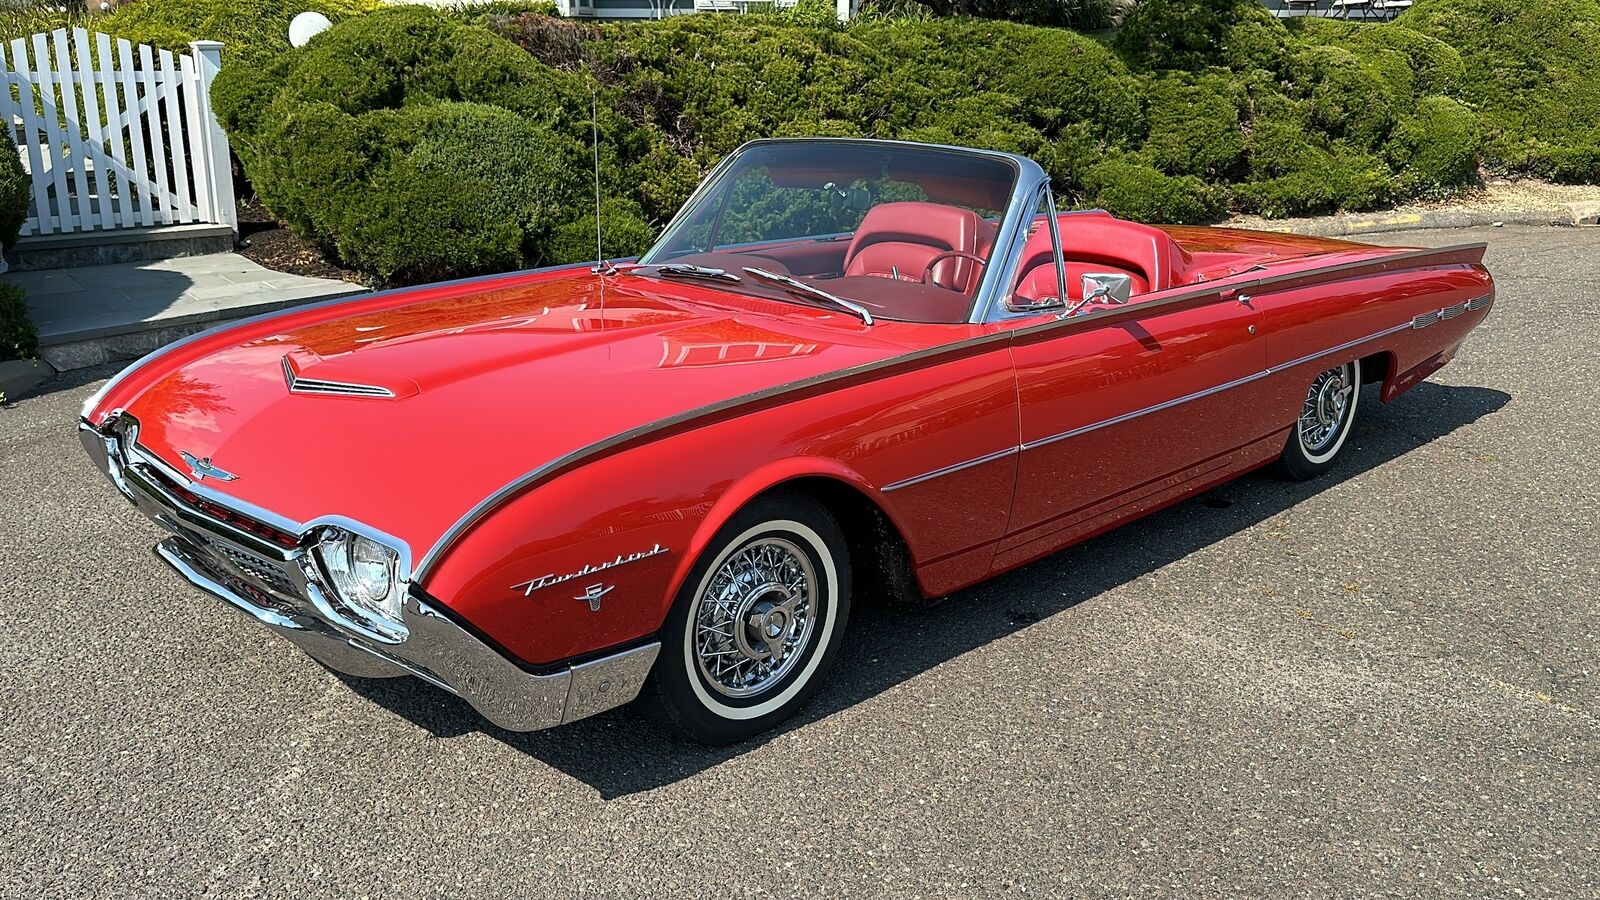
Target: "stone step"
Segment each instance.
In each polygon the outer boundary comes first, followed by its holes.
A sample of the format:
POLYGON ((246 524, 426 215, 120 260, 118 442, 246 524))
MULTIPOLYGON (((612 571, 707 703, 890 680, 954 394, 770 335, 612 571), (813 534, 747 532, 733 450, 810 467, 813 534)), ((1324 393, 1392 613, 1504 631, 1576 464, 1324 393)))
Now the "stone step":
POLYGON ((28 271, 148 261, 231 252, 235 248, 236 236, 230 226, 209 224, 159 226, 22 237, 5 258, 12 271, 28 271))

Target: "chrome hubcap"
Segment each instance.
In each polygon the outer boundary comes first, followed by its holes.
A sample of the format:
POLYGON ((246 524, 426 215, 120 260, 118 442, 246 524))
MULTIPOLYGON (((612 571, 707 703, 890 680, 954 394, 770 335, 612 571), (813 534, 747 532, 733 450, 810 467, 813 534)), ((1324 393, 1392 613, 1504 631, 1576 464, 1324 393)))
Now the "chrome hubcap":
POLYGON ((779 538, 763 538, 732 554, 715 573, 697 603, 694 618, 696 633, 695 646, 698 666, 708 683, 719 692, 730 697, 744 697, 762 693, 788 674, 800 658, 813 633, 817 580, 809 557, 792 542, 779 538))
POLYGON ((1353 381, 1353 366, 1347 365, 1321 373, 1311 387, 1299 421, 1298 429, 1302 446, 1309 455, 1316 456, 1323 454, 1336 442, 1349 412, 1351 398, 1355 388, 1353 381))

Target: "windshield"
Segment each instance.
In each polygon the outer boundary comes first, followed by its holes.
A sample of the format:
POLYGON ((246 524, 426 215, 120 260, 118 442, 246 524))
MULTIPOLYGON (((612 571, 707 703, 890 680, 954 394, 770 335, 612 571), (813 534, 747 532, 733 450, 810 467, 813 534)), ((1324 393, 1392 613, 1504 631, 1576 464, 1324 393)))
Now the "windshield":
POLYGON ((640 259, 640 265, 676 268, 675 277, 706 274, 687 267, 719 270, 740 280, 718 279, 726 288, 816 306, 818 293, 858 304, 878 318, 937 323, 965 323, 993 252, 996 232, 1018 177, 1017 167, 1007 159, 956 150, 837 141, 759 143, 746 149, 703 190, 656 245, 640 259), (801 287, 768 277, 773 274, 801 282, 801 287))

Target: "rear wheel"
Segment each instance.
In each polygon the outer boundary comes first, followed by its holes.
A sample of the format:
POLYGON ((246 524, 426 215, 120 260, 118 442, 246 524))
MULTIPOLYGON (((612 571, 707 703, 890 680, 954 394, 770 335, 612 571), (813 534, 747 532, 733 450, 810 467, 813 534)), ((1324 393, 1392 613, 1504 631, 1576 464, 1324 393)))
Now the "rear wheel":
POLYGON ((1306 480, 1322 474, 1332 468, 1352 428, 1360 393, 1361 377, 1360 360, 1356 360, 1320 373, 1309 388, 1305 403, 1298 419, 1290 434, 1281 458, 1281 470, 1293 480, 1306 480))
POLYGON ((651 677, 652 711, 667 727, 692 740, 717 744, 740 741, 768 729, 794 714, 811 697, 832 661, 849 612, 851 571, 845 542, 836 521, 820 503, 802 494, 776 493, 754 501, 721 528, 687 578, 662 629, 663 649, 651 677))

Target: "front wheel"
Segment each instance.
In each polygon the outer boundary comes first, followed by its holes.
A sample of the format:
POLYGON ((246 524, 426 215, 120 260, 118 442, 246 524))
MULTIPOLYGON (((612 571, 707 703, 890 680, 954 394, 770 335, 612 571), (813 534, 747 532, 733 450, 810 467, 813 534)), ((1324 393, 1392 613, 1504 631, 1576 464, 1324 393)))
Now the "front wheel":
POLYGON ((849 613, 851 570, 844 537, 830 513, 820 503, 802 494, 776 493, 755 500, 721 528, 688 576, 662 628, 662 650, 648 688, 655 701, 648 707, 667 727, 692 740, 719 745, 743 740, 770 728, 795 713, 811 697, 833 659, 849 613))
POLYGON ((1359 359, 1322 372, 1314 379, 1299 417, 1290 434, 1281 458, 1281 469, 1292 480, 1305 480, 1318 476, 1331 469, 1351 430, 1360 394, 1361 368, 1359 359))

